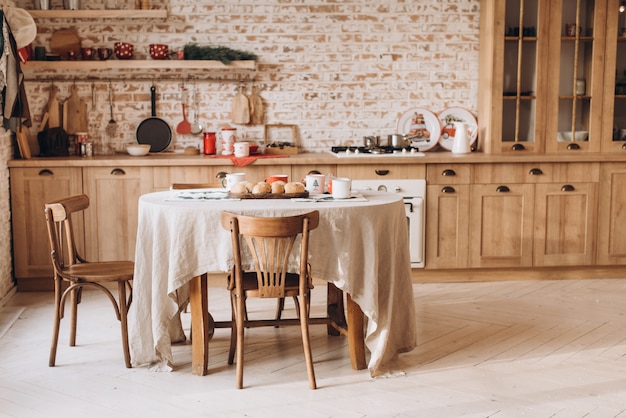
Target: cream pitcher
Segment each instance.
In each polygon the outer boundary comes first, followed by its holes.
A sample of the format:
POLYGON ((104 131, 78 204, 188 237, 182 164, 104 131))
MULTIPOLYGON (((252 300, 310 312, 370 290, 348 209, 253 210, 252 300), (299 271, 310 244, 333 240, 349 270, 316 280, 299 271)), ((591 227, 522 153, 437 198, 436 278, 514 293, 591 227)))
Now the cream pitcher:
POLYGON ((464 122, 454 122, 455 130, 455 134, 452 149, 452 153, 457 154, 463 154, 471 152, 469 137, 467 133, 467 124, 464 122))

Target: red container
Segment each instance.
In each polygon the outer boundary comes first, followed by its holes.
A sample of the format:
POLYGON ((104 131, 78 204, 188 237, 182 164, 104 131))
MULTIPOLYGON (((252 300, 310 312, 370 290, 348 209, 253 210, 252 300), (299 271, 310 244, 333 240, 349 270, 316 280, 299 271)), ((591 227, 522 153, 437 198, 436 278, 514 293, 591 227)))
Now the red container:
POLYGON ((215 132, 205 132, 204 135, 204 154, 207 155, 214 155, 216 152, 216 136, 215 132))

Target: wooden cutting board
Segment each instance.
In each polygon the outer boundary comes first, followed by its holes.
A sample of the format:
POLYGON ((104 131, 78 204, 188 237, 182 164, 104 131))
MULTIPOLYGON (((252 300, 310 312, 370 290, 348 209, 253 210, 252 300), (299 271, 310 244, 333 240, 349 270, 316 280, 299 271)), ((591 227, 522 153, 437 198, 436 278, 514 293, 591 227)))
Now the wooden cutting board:
POLYGON ((87 132, 87 105, 84 99, 80 98, 77 86, 73 85, 70 96, 64 104, 63 118, 65 131, 69 134, 75 134, 78 132, 87 132))
POLYGON ((57 94, 58 90, 54 85, 50 89, 50 93, 47 108, 47 112, 49 116, 48 120, 48 124, 49 128, 53 128, 60 127, 60 108, 59 103, 57 98, 57 94))
POLYGON ((243 86, 239 86, 238 93, 236 94, 232 104, 232 109, 231 118, 233 123, 240 124, 248 124, 250 121, 250 114, 249 101, 243 92, 243 86))
POLYGON ((253 86, 251 96, 249 97, 250 119, 250 123, 254 125, 259 125, 263 124, 264 118, 263 111, 264 113, 262 98, 258 95, 256 86, 253 86))
POLYGON ((73 51, 77 56, 79 53, 81 44, 80 39, 75 29, 71 28, 66 29, 61 29, 54 32, 51 37, 50 42, 50 49, 52 53, 60 55, 62 59, 67 59, 70 51, 73 51))

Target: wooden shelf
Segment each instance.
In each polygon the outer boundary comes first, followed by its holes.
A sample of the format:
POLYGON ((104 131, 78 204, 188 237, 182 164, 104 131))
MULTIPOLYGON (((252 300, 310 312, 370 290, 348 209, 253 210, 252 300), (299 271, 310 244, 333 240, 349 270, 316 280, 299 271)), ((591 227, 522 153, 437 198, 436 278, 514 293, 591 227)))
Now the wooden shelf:
POLYGON ((29 61, 21 66, 27 80, 62 79, 75 79, 144 78, 152 78, 156 76, 162 78, 212 79, 227 80, 245 80, 252 79, 256 72, 256 61, 252 60, 234 61, 227 65, 220 61, 200 60, 120 60, 113 59, 104 61, 97 60, 89 61, 29 61))
POLYGON ((169 15, 166 9, 153 10, 117 9, 115 10, 28 10, 29 14, 35 19, 122 19, 149 18, 147 19, 165 18, 169 15))

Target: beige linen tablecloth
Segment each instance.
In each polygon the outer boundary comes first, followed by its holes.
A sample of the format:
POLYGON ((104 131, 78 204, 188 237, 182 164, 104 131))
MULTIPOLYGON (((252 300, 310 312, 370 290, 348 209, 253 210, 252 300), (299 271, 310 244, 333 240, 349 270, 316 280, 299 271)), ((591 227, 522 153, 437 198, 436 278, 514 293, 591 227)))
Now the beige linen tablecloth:
POLYGON ((320 225, 311 233, 309 253, 314 277, 331 282, 347 293, 358 303, 368 320, 365 342, 370 352, 368 367, 372 376, 388 375, 399 372, 396 363, 398 354, 412 350, 416 345, 416 320, 411 278, 407 223, 402 197, 390 193, 362 192, 365 199, 327 202, 299 201, 275 199, 225 200, 183 200, 176 198, 174 191, 146 194, 140 197, 133 299, 128 318, 132 362, 135 366, 148 364, 156 370, 171 370, 172 360, 171 341, 180 337, 180 329, 171 326, 179 311, 179 301, 188 296, 188 283, 192 277, 208 272, 228 272, 233 262, 229 233, 220 226, 220 215, 223 210, 253 216, 285 216, 320 210, 320 225))

